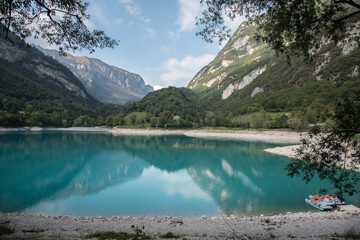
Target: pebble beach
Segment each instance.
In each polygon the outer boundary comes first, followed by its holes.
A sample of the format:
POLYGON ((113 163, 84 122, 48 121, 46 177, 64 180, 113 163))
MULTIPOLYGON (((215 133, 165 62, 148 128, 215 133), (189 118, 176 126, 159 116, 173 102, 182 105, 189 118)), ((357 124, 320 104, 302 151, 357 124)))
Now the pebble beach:
POLYGON ((257 216, 243 217, 239 216, 219 217, 209 217, 203 216, 199 218, 189 218, 164 216, 146 217, 116 216, 107 218, 103 217, 79 217, 26 215, 18 213, 0 213, 0 225, 14 231, 10 234, 0 235, 0 239, 78 239, 80 240, 88 237, 95 233, 112 232, 118 233, 123 232, 134 233, 136 229, 140 229, 144 235, 152 239, 167 239, 171 238, 176 239, 345 239, 345 236, 360 236, 360 209, 350 205, 343 206, 337 210, 328 212, 312 212, 289 213, 267 216, 257 216))

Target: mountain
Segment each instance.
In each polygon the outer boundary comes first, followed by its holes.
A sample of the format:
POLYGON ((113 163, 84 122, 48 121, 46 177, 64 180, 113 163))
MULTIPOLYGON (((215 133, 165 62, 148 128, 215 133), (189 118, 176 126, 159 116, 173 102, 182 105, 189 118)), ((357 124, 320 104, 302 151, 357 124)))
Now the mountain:
POLYGON ((82 115, 97 117, 97 108, 101 108, 102 104, 90 95, 76 76, 68 69, 56 61, 12 36, 15 46, 5 40, 3 32, 0 32, 0 126, 19 126, 23 125, 38 126, 69 126, 73 125, 76 118, 82 115))
POLYGON ((74 56, 70 54, 63 56, 59 55, 58 51, 44 49, 38 46, 36 46, 39 50, 55 59, 71 70, 82 82, 90 94, 103 103, 124 104, 140 100, 143 97, 154 90, 150 85, 145 85, 145 83, 141 76, 107 64, 98 59, 92 58, 74 56))
POLYGON ((298 115, 307 122, 314 123, 325 120, 328 115, 332 113, 336 100, 341 99, 350 94, 351 90, 360 86, 360 77, 359 73, 360 61, 360 52, 358 41, 360 34, 360 17, 354 17, 347 22, 347 40, 336 44, 328 39, 325 34, 319 37, 320 41, 320 49, 314 50, 312 62, 306 63, 302 57, 295 56, 291 58, 291 64, 289 65, 285 56, 277 56, 267 44, 256 41, 254 35, 256 31, 256 23, 248 22, 242 23, 213 61, 201 69, 189 83, 187 87, 196 92, 204 109, 211 111, 217 111, 230 120, 232 126, 244 126, 250 123, 239 119, 255 112, 282 112, 291 117, 298 115))

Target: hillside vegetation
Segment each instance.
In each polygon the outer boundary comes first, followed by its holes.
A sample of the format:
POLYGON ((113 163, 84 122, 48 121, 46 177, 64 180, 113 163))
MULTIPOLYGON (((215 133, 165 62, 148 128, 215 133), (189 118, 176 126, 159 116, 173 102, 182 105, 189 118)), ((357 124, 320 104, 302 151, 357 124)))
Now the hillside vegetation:
POLYGON ((293 56, 289 65, 286 56, 276 56, 269 47, 262 43, 256 42, 254 36, 256 26, 250 22, 243 23, 236 31, 232 37, 212 62, 206 66, 193 78, 188 87, 197 93, 202 108, 222 116, 226 120, 223 125, 245 127, 278 127, 280 123, 276 119, 280 115, 271 113, 284 113, 283 119, 288 118, 287 127, 304 128, 310 123, 324 122, 332 114, 336 102, 349 96, 352 90, 360 87, 359 67, 360 63, 360 52, 357 39, 360 35, 360 17, 355 17, 348 21, 347 38, 344 42, 335 43, 327 40, 326 34, 318 37, 321 47, 313 56, 312 62, 308 63, 301 57, 293 56), (259 124, 249 121, 248 115, 257 116, 259 124))
POLYGON ((186 88, 182 88, 168 87, 170 88, 161 89, 145 96, 142 100, 127 107, 124 111, 117 115, 108 117, 106 120, 106 124, 110 126, 125 126, 134 125, 138 127, 148 127, 171 128, 181 128, 185 127, 187 128, 198 127, 204 112, 199 108, 197 103, 198 98, 192 91, 186 88))
POLYGON ((46 56, 37 50, 19 41, 15 41, 17 46, 13 46, 8 42, 4 40, 1 35, 0 43, 0 126, 10 127, 21 126, 57 126, 61 127, 78 126, 91 126, 104 124, 105 117, 110 114, 114 113, 114 106, 109 105, 105 107, 88 93, 80 81, 73 75, 71 71, 51 58, 46 56))

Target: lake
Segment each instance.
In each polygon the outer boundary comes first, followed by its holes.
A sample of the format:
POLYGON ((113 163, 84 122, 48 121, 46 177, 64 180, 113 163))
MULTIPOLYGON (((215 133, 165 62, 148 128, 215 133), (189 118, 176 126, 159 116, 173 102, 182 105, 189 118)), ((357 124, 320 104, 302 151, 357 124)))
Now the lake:
MULTIPOLYGON (((270 143, 204 139, 181 136, 117 136, 101 133, 40 132, 36 133, 0 133, 0 212, 17 212, 48 215, 93 216, 179 216, 190 217, 232 215, 255 215, 314 210, 303 203, 308 194, 315 193, 328 184, 315 179, 306 185, 300 178, 289 178, 284 169, 290 159, 264 152, 263 149, 280 145, 270 143)), ((360 195, 346 198, 348 203, 360 206, 360 195)))

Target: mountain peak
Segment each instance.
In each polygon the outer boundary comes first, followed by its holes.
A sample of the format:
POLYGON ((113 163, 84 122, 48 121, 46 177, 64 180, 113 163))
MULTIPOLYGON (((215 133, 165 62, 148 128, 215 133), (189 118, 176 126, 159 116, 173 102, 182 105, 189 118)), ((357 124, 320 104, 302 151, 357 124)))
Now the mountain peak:
POLYGON ((109 65, 96 58, 89 58, 85 56, 80 57, 69 54, 65 56, 59 55, 58 51, 44 49, 38 46, 35 46, 40 50, 58 61, 67 67, 79 78, 86 88, 88 92, 100 101, 104 103, 123 104, 139 100, 150 92, 154 91, 153 87, 146 84, 139 74, 132 73, 117 67, 109 65))

